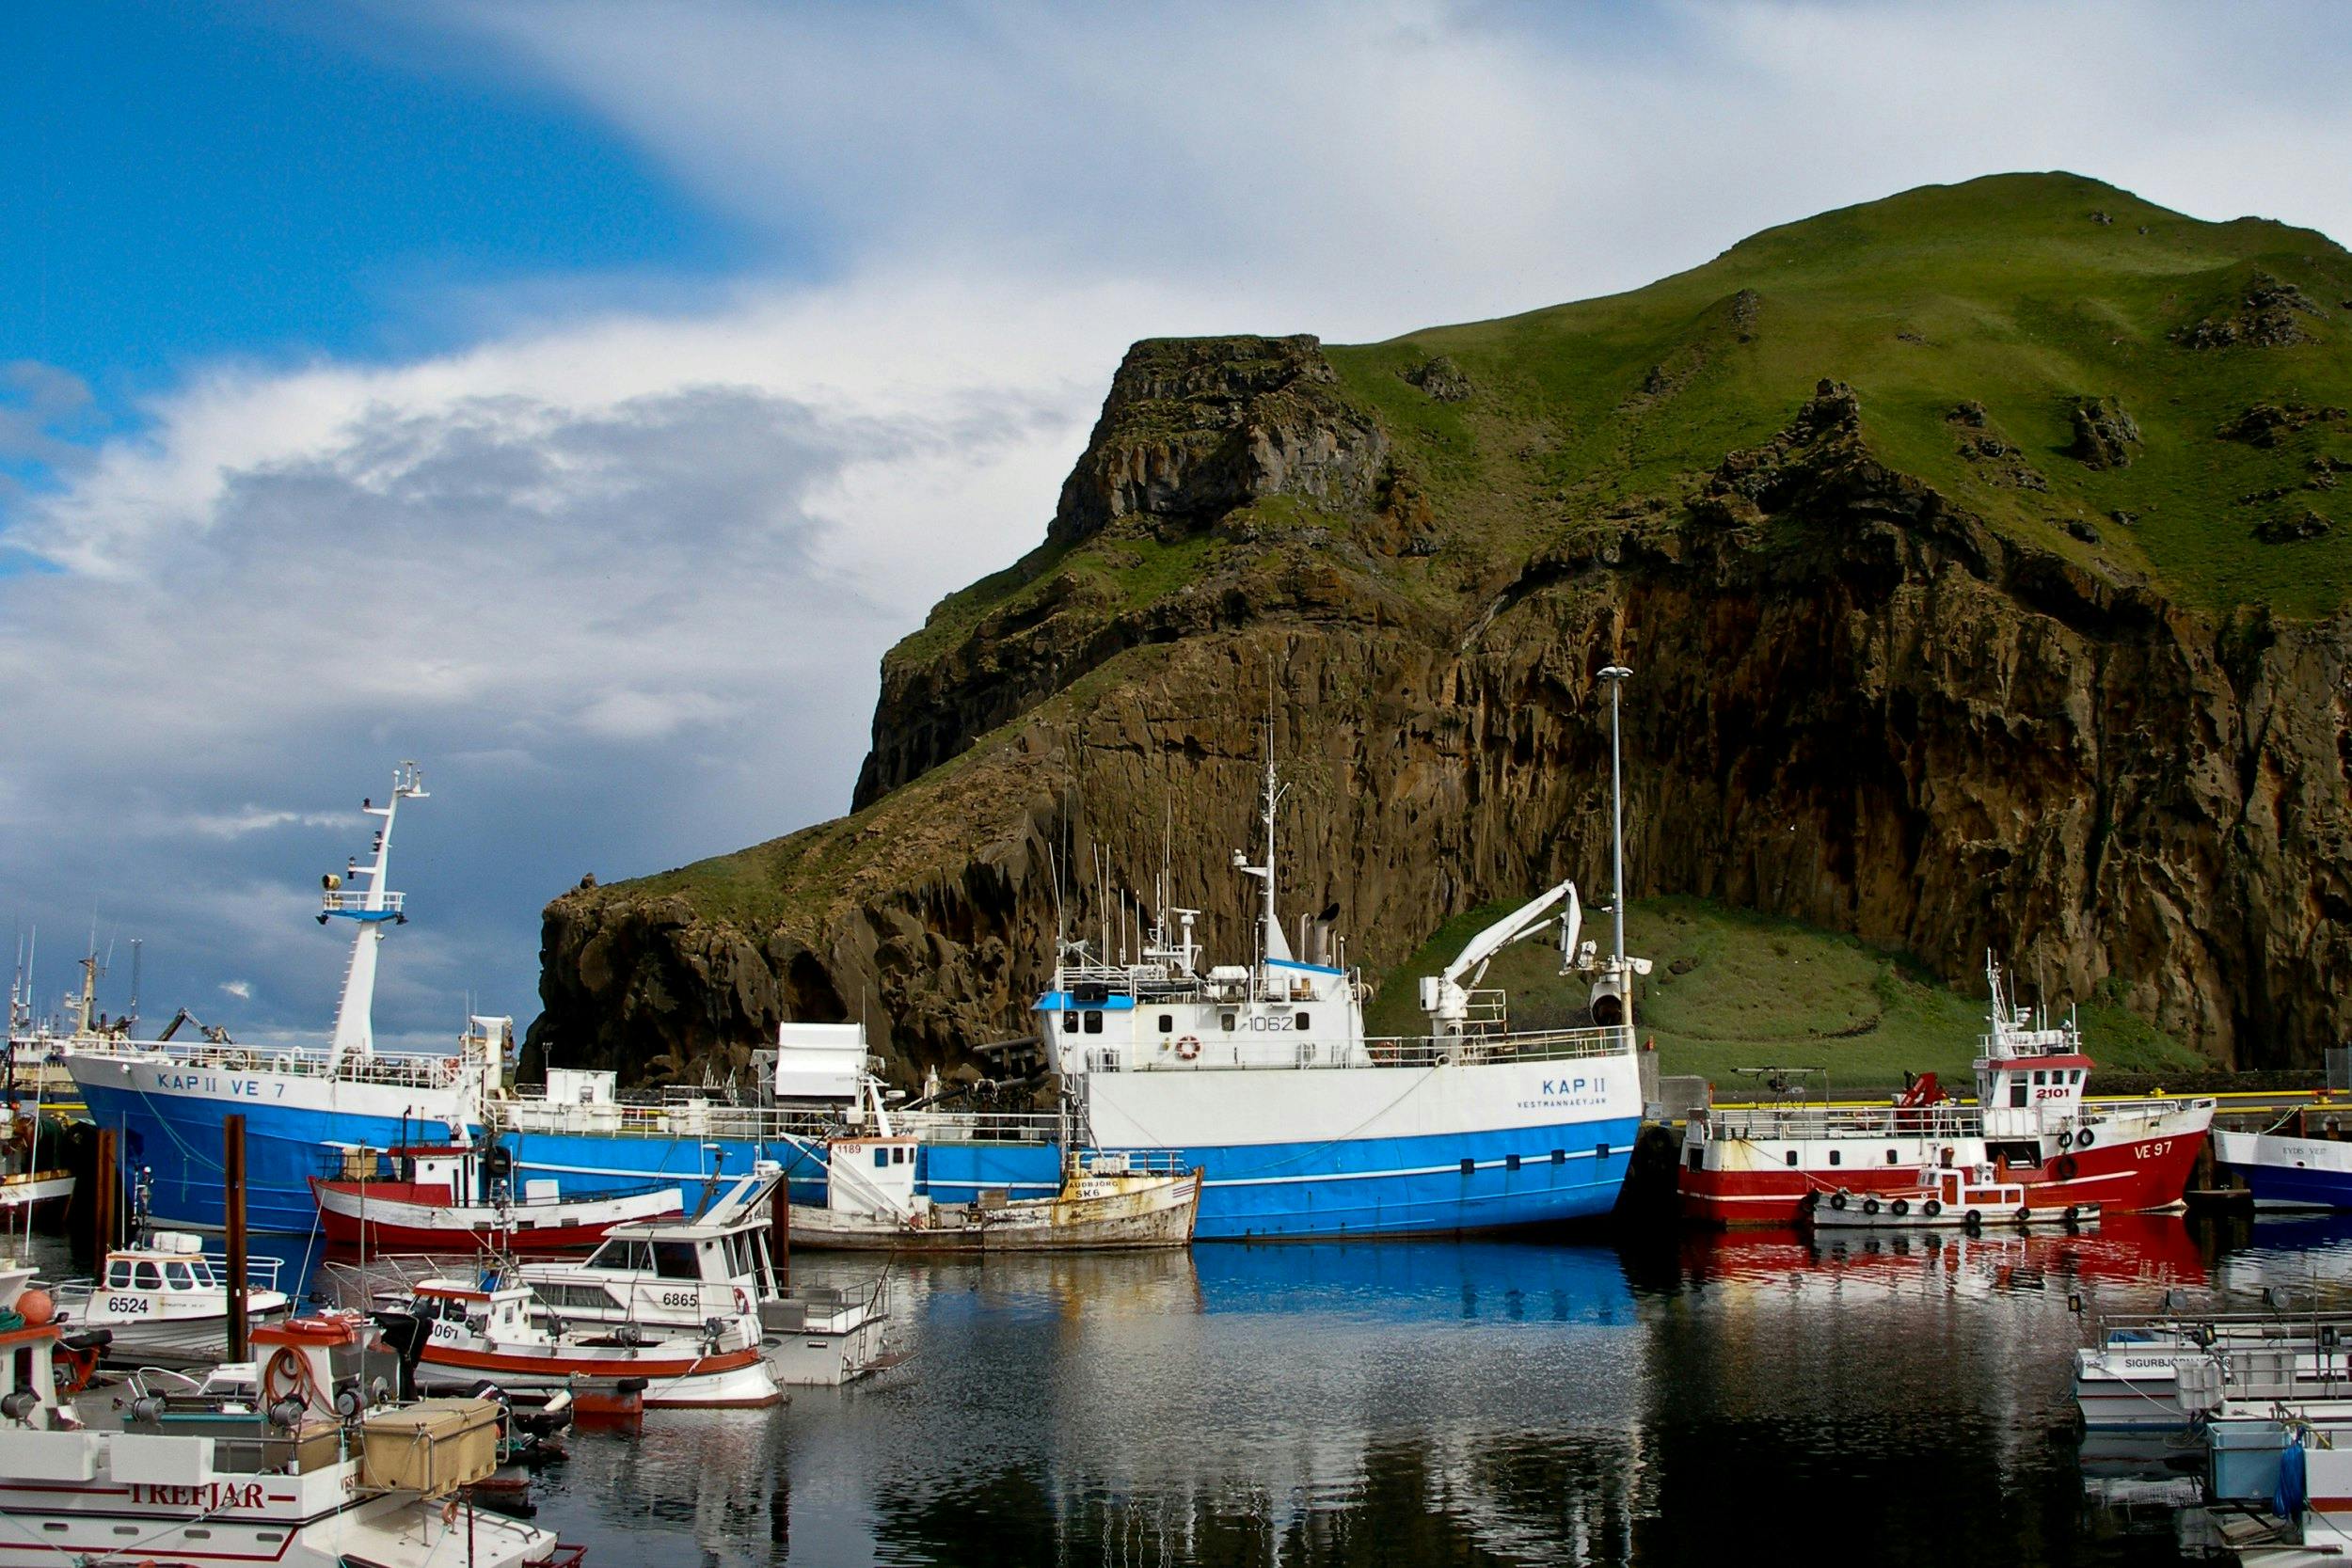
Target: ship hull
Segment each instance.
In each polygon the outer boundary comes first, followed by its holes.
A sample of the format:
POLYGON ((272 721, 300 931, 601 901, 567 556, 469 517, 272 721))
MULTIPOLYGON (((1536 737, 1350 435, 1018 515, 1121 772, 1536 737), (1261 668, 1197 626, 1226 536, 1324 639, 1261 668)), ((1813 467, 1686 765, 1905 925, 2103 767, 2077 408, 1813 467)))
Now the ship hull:
MULTIPOLYGON (((1947 1163, 1965 1167, 1993 1162, 1982 1136, 1904 1134, 1776 1139, 1768 1136, 1715 1140, 1708 1147, 1690 1142, 1677 1178, 1682 1212, 1690 1219, 1724 1226, 1794 1225, 1803 1215, 1808 1194, 1836 1191, 1887 1197, 1916 1194, 1925 1175, 1947 1163), (1698 1148, 1704 1163, 1694 1169, 1688 1155, 1698 1148)), ((2205 1136, 2211 1110, 2185 1104, 2179 1112, 2101 1130, 2099 1141, 2089 1148, 2076 1148, 2036 1167, 2010 1167, 1999 1180, 2023 1184, 2031 1208, 2097 1207, 2106 1214, 2169 1210, 2180 1204, 2205 1136)))
POLYGON ((447 1186, 421 1188, 408 1183, 313 1180, 322 1227, 330 1244, 468 1253, 483 1246, 522 1253, 585 1250, 599 1244, 613 1225, 683 1215, 679 1194, 674 1189, 648 1194, 553 1203, 517 1202, 505 1207, 450 1204, 447 1186))
POLYGON ((1026 1201, 993 1210, 959 1210, 946 1216, 931 1210, 914 1222, 835 1211, 794 1204, 790 1218, 792 1245, 807 1249, 941 1253, 1109 1250, 1184 1246, 1192 1240, 1200 1188, 1198 1176, 1127 1182, 1128 1189, 1100 1195, 1026 1201))
POLYGON ((162 1058, 69 1054, 68 1061, 94 1125, 116 1131, 125 1172, 147 1174, 151 1218, 172 1227, 219 1231, 227 1226, 222 1183, 226 1118, 232 1114, 246 1117, 246 1225, 259 1233, 310 1234, 320 1223, 309 1181, 340 1174, 342 1146, 388 1147, 415 1141, 419 1133, 440 1134, 465 1117, 466 1103, 458 1090, 367 1084, 268 1071, 187 1067, 162 1058))
POLYGON ((2214 1135, 2217 1164, 2244 1180, 2259 1209, 2352 1210, 2352 1145, 2326 1139, 2296 1138, 2271 1134, 2221 1132, 2214 1135))

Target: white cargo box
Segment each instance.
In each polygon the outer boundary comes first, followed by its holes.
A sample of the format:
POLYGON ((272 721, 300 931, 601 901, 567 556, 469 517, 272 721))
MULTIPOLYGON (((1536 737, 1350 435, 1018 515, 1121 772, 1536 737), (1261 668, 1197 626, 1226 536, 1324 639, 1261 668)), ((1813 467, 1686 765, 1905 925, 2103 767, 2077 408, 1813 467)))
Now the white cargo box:
POLYGON ((777 1065, 774 1092, 779 1099, 800 1100, 857 1101, 860 1080, 866 1065, 866 1048, 862 1025, 787 1022, 779 1026, 777 1065))

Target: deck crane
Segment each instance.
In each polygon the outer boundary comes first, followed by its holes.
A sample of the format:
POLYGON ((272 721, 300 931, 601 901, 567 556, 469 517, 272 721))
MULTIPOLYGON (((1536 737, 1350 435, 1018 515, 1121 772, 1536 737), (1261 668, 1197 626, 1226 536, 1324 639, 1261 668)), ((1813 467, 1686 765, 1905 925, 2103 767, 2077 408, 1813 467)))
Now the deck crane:
POLYGON ((1565 899, 1567 906, 1559 920, 1564 973, 1573 966, 1578 957, 1582 916, 1581 905, 1573 880, 1564 880, 1476 935, 1441 974, 1422 977, 1420 1004, 1431 1022, 1432 1035, 1448 1037, 1461 1036, 1469 1017, 1470 991, 1483 977, 1489 962, 1502 948, 1545 929, 1550 911, 1565 899))

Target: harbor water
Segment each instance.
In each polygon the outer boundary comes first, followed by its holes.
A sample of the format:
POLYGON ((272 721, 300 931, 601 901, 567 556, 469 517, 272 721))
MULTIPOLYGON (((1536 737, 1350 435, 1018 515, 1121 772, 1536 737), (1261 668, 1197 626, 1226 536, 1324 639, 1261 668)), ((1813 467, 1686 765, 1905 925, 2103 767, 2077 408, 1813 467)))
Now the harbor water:
MULTIPOLYGON (((581 1430, 532 1487, 537 1517, 606 1564, 1357 1564, 1715 1563, 1754 1553, 1915 1564, 2166 1563, 2179 1560, 2167 1515, 2132 1516, 2086 1500, 2085 1478, 2166 1464, 2165 1445, 2124 1456, 2084 1450, 2071 1406, 2070 1357, 2102 1312, 2147 1310, 2165 1294, 2247 1306, 2267 1288, 2340 1301, 2352 1275, 2352 1224, 2326 1221, 2246 1225, 2127 1216, 2085 1235, 1877 1237, 1819 1245, 1797 1232, 1688 1233, 1652 1246, 1515 1241, 1202 1245, 1187 1253, 898 1263, 892 1271, 900 1365, 844 1389, 798 1389, 779 1412, 656 1412, 635 1431, 581 1430)), ((878 1263, 802 1257, 800 1277, 869 1278, 878 1263)))

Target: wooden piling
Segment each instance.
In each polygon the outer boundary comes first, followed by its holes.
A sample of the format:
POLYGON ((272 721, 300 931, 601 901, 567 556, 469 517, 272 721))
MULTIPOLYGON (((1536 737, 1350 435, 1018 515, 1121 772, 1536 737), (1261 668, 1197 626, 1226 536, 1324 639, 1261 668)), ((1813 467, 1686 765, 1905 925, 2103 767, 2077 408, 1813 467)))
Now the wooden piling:
POLYGON ((224 1118, 224 1186, 228 1289, 227 1308, 228 1361, 240 1362, 250 1360, 246 1212, 246 1118, 242 1114, 230 1114, 224 1118))
POLYGON ((790 1199, 788 1182, 790 1162, 787 1161, 771 1192, 771 1249, 773 1253, 779 1291, 787 1295, 790 1291, 790 1199))
POLYGON ((118 1179, 116 1145, 117 1134, 113 1129, 101 1126, 97 1133, 97 1145, 92 1173, 92 1191, 90 1231, 94 1261, 93 1274, 103 1275, 105 1255, 114 1243, 116 1236, 116 1204, 115 1190, 118 1179))

